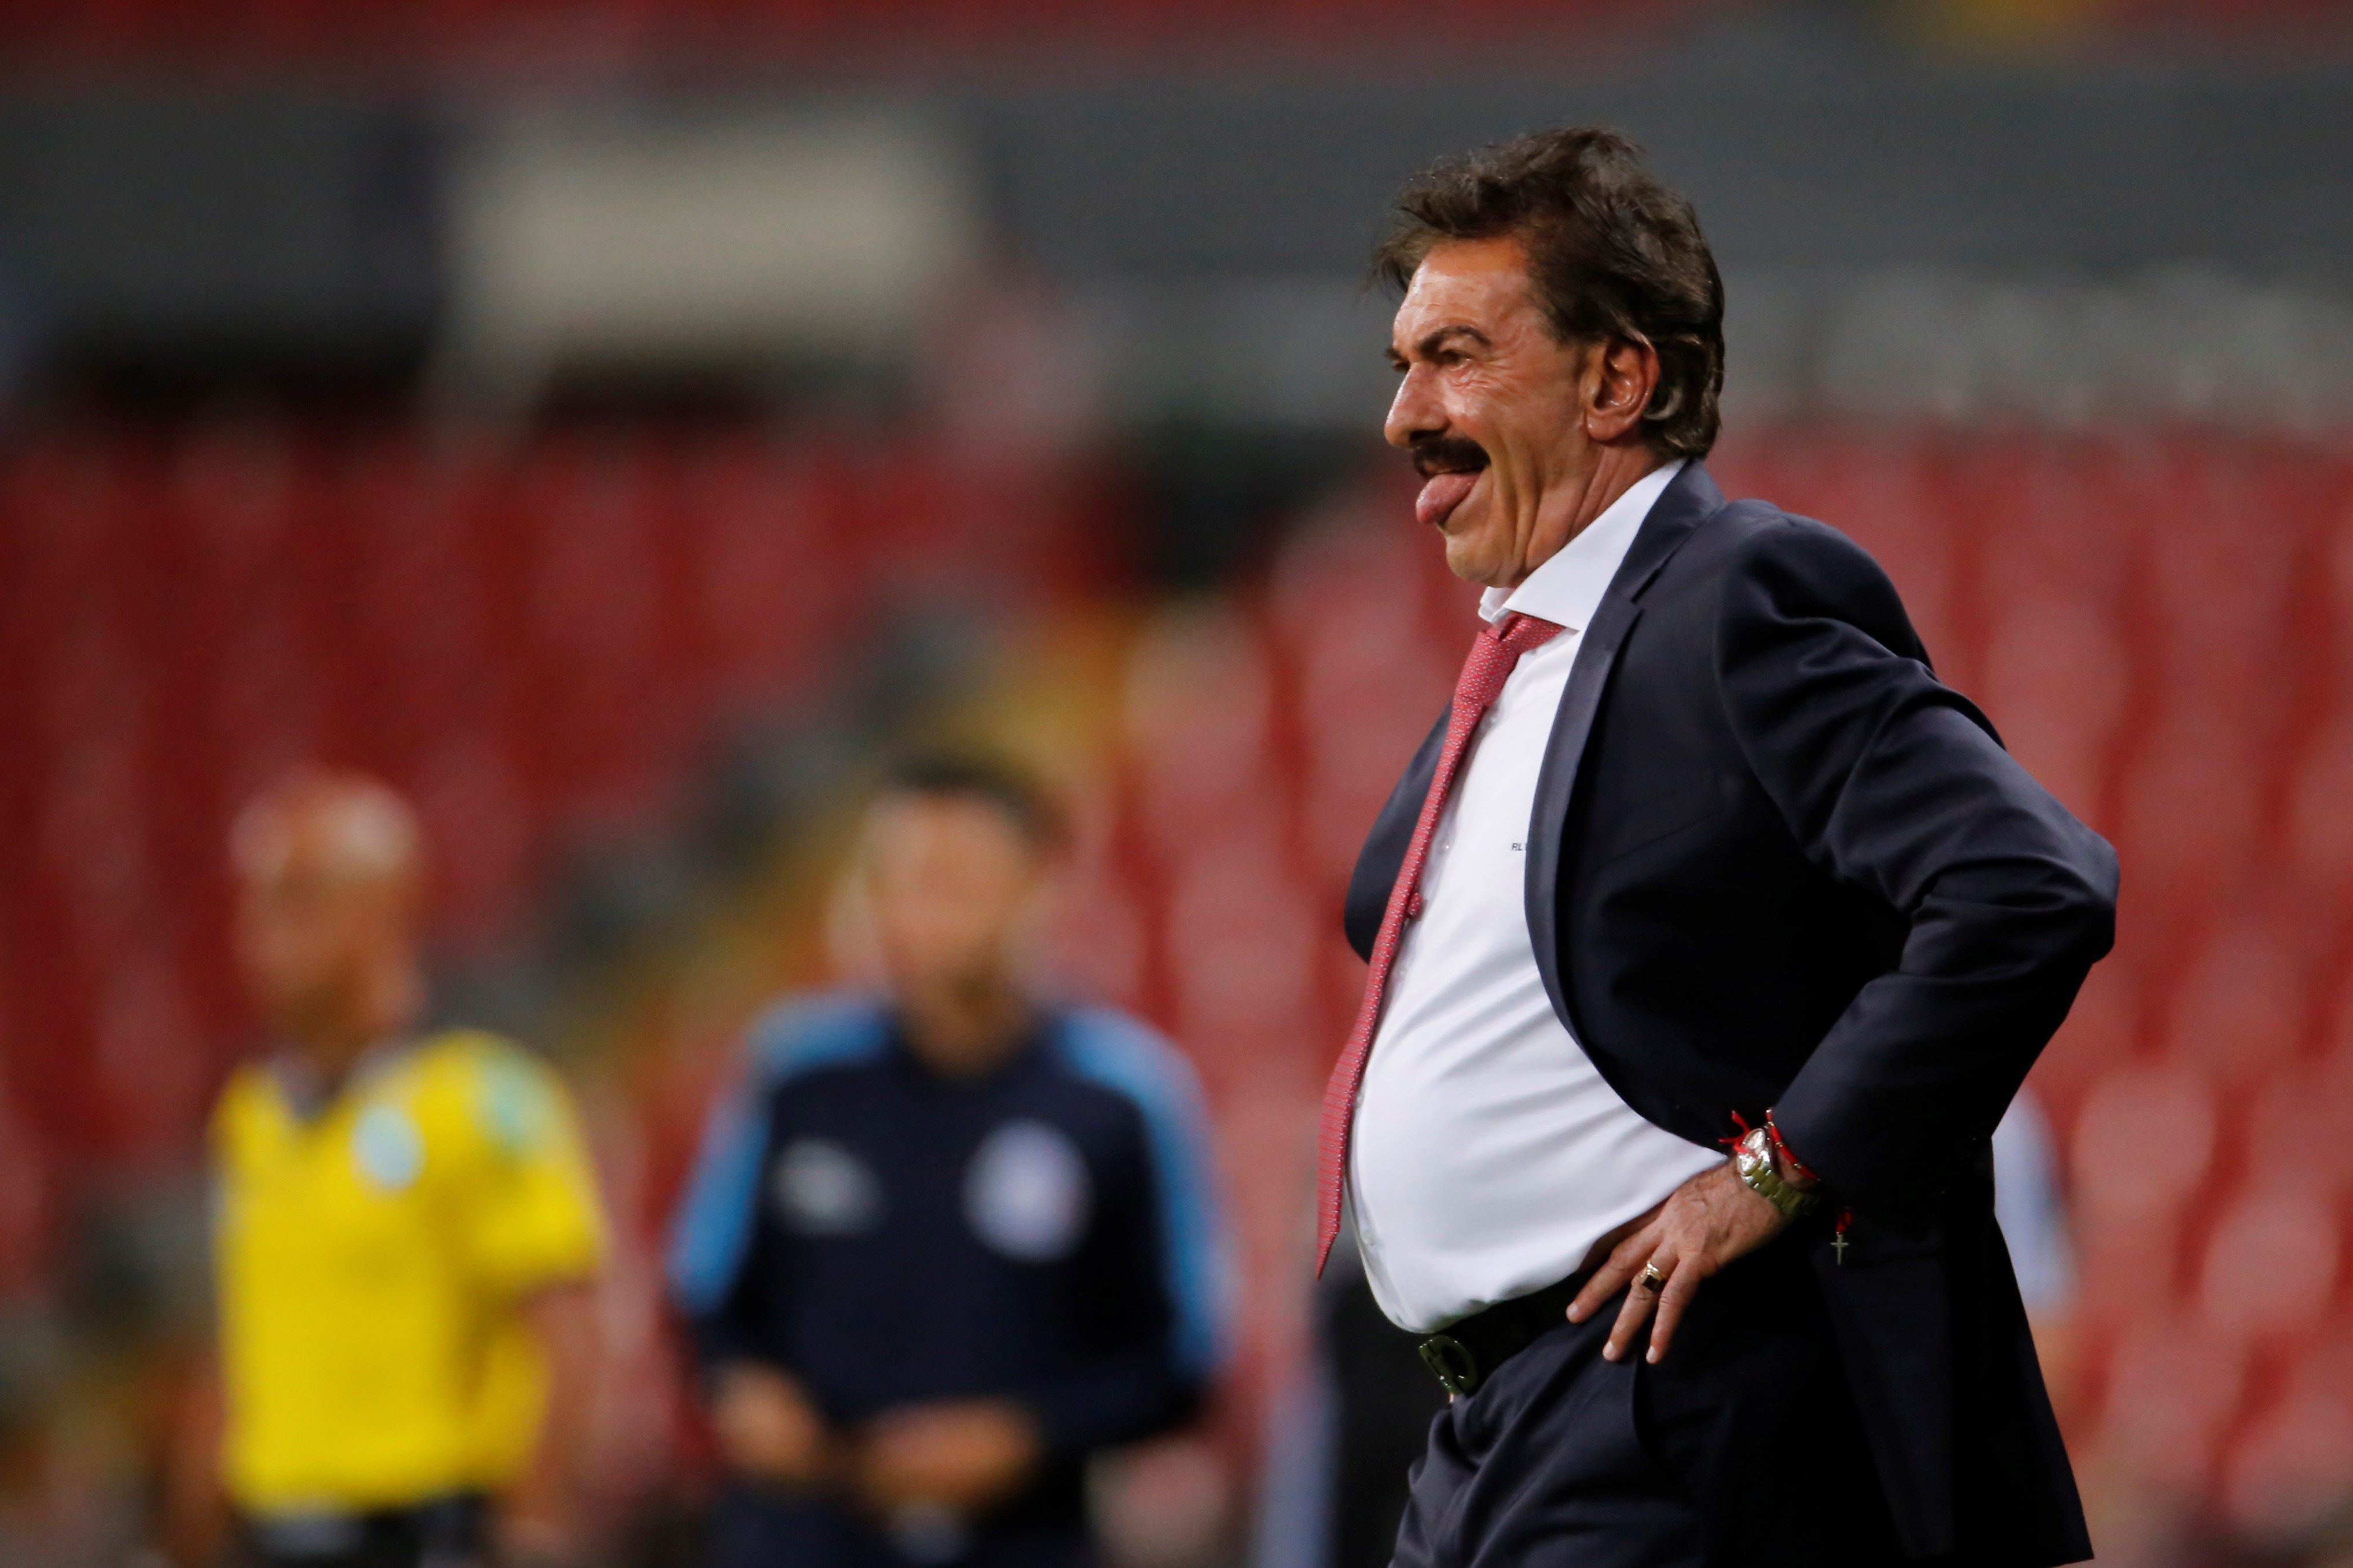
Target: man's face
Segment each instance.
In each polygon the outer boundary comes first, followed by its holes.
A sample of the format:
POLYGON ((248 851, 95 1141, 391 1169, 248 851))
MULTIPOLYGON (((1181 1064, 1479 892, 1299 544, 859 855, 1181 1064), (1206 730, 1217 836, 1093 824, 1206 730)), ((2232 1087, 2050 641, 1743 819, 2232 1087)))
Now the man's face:
POLYGON ((1004 811, 986 800, 955 795, 901 795, 877 804, 868 828, 866 888, 880 958, 892 990, 902 995, 935 994, 1004 976, 1037 907, 1044 879, 1041 855, 1004 811))
POLYGON ((1444 535, 1448 567, 1458 575, 1486 586, 1514 587, 1565 541, 1563 517, 1598 459, 1581 420, 1582 382, 1589 353, 1556 340, 1533 293, 1522 243, 1509 237, 1444 242, 1433 247, 1416 271, 1395 319, 1390 356, 1402 378, 1385 426, 1386 439, 1409 452, 1426 482, 1417 502, 1417 519, 1444 535))
POLYGON ((355 868, 339 851, 329 824, 297 814, 276 826, 238 868, 237 917, 237 954, 255 1001, 273 1025, 297 1037, 340 1025, 357 1012, 373 967, 386 952, 406 942, 406 879, 396 874, 355 868))

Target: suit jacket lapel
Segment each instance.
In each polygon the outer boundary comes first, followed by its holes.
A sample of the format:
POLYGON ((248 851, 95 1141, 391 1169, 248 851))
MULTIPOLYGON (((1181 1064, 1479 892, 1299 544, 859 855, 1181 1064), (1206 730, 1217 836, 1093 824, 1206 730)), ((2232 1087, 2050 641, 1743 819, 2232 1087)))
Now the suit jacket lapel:
POLYGON ((1555 1010, 1576 1037, 1583 1041, 1561 974, 1557 915, 1557 895, 1563 837, 1592 725, 1620 647, 1641 615, 1640 596, 1663 564, 1705 518, 1725 505, 1724 497, 1700 463, 1688 463, 1653 504, 1588 626, 1584 627, 1539 773, 1529 832, 1526 868, 1526 914, 1538 970, 1555 1010))
POLYGON ((1369 960, 1396 880, 1436 769, 1451 707, 1450 701, 1412 758, 1370 830, 1352 873, 1344 905, 1344 931, 1358 957, 1369 960))

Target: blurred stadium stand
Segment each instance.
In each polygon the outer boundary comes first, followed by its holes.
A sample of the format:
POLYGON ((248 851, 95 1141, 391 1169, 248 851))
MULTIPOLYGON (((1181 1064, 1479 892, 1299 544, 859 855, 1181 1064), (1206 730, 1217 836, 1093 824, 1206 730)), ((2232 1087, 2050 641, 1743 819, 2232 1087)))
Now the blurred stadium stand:
POLYGON ((137 430, 78 430, 15 443, 0 463, 0 621, 11 678, 0 698, 0 804, 14 870, 5 882, 5 1001, 11 1179, 0 1278, 20 1287, 40 1265, 38 1193, 67 1190, 95 1170, 182 1161, 242 1017, 227 963, 223 843, 228 816, 261 783, 301 760, 326 759, 379 771, 421 802, 435 846, 437 938, 448 953, 496 954, 584 846, 669 830, 689 811, 731 731, 858 681, 891 612, 917 613, 952 580, 958 606, 1026 607, 1088 555, 1057 538, 1076 518, 1037 477, 835 437, 783 448, 754 439, 646 430, 457 447, 412 429, 327 434, 239 422, 162 437, 137 430))

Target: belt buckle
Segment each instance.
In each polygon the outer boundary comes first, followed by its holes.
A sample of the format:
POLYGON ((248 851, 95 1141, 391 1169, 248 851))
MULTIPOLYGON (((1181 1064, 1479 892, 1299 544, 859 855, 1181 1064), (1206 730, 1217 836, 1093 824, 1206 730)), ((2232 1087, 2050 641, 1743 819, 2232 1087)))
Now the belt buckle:
POLYGON ((1425 1338, 1418 1347, 1420 1357, 1443 1387, 1451 1394, 1467 1395, 1474 1392, 1481 1383, 1481 1376, 1476 1360, 1468 1347, 1451 1335, 1440 1333, 1425 1338))

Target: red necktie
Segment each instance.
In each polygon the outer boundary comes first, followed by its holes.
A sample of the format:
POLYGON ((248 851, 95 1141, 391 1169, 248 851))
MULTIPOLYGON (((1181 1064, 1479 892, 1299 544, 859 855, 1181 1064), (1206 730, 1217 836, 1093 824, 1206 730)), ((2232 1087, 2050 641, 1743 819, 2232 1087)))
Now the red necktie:
POLYGON ((1514 612, 1484 628, 1475 641, 1458 680, 1440 752, 1371 953, 1363 999, 1351 1035, 1328 1079, 1319 1129, 1317 1272, 1320 1277, 1339 1229, 1354 1110, 1380 1014, 1385 988, 1408 921, 1419 915, 1422 901, 1418 886, 1434 829, 1475 731, 1524 654, 1546 643, 1564 628, 1554 623, 1514 612))

